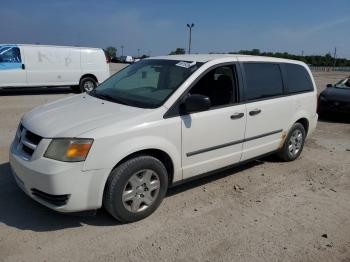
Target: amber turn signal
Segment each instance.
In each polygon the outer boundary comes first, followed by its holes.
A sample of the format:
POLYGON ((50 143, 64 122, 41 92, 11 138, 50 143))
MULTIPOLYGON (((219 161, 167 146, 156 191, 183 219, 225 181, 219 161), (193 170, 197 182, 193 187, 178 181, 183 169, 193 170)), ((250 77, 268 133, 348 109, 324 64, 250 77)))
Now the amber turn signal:
POLYGON ((71 144, 67 150, 66 153, 66 157, 69 158, 86 158, 91 147, 91 144, 71 144))

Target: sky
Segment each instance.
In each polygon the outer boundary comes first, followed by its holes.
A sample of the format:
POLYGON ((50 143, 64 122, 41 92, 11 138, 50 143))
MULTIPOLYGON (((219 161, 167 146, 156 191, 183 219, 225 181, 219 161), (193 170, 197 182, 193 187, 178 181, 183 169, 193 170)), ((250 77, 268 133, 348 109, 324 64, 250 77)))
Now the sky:
POLYGON ((128 0, 124 1, 112 0, 13 0, 0 3, 0 43, 31 43, 100 47, 115 46, 121 55, 121 46, 124 45, 124 55, 136 55, 140 48, 140 53, 154 56, 167 54, 178 47, 188 48, 189 33, 186 23, 195 23, 192 33, 192 53, 225 52, 238 51, 242 49, 248 50, 256 48, 262 51, 277 51, 301 54, 303 50, 305 55, 332 53, 337 47, 337 57, 345 57, 350 59, 350 0, 246 0, 242 1, 228 0, 179 0, 173 1, 161 0, 128 0))

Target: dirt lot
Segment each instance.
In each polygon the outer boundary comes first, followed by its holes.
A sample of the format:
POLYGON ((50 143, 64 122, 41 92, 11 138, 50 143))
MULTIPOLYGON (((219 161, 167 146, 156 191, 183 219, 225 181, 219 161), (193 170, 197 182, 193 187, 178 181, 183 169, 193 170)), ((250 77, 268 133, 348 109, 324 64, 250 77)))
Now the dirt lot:
MULTIPOLYGON (((317 130, 308 141, 299 160, 289 163, 283 163, 271 157, 172 189, 158 210, 150 217, 137 223, 124 225, 118 224, 104 211, 100 210, 95 217, 79 217, 58 214, 36 203, 19 190, 10 174, 8 159, 8 150, 20 118, 23 113, 38 105, 74 94, 68 88, 0 91, 0 261, 337 261, 350 262, 350 124, 339 119, 335 121, 325 120, 319 122, 317 130)), ((315 73, 316 80, 319 87, 336 80, 345 74, 315 73)))

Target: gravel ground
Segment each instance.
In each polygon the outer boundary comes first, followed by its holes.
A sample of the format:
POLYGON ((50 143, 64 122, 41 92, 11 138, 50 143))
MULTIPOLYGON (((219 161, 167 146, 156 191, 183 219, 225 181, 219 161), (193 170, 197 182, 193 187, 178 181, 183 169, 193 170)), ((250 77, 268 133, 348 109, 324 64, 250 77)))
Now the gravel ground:
MULTIPOLYGON (((67 88, 0 91, 0 261, 335 261, 350 262, 350 256, 350 124, 345 119, 321 120, 316 131, 307 142, 301 157, 294 162, 286 163, 280 162, 274 157, 267 158, 171 189, 159 209, 151 217, 136 223, 123 225, 116 222, 103 210, 99 210, 96 216, 72 216, 56 213, 38 204, 26 196, 16 185, 10 174, 8 159, 8 150, 19 120, 23 113, 38 105, 74 94, 67 88)), ((317 84, 321 87, 330 82, 334 82, 345 74, 316 72, 315 76, 317 84)))

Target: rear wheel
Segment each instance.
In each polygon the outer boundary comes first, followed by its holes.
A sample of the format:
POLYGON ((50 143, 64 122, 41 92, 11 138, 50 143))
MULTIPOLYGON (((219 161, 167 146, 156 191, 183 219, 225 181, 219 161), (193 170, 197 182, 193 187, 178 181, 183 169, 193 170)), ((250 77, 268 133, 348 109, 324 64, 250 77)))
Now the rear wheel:
POLYGON ((79 84, 80 92, 89 92, 93 90, 94 90, 97 85, 97 81, 93 78, 89 77, 83 77, 85 78, 81 79, 79 84))
POLYGON ((103 203, 107 211, 115 218, 121 222, 132 222, 140 220, 150 215, 155 211, 162 201, 166 193, 168 185, 168 178, 166 169, 161 161, 151 156, 138 156, 123 163, 112 171, 106 185, 103 203))
POLYGON ((288 135, 285 140, 284 144, 280 152, 278 153, 279 157, 285 161, 292 161, 299 157, 303 149, 305 141, 306 135, 305 129, 303 125, 299 123, 295 123, 292 127, 288 135))

